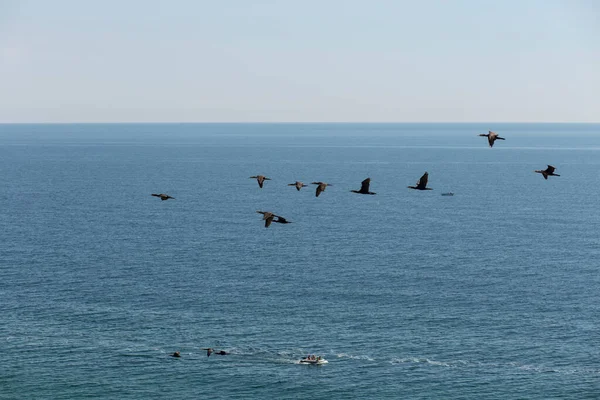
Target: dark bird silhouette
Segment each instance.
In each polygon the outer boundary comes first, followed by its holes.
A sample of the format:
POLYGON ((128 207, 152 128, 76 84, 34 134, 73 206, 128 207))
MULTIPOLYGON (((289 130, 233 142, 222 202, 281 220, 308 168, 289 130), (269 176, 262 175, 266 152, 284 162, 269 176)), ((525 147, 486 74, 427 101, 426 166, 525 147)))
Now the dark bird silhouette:
POLYGON ((265 228, 268 228, 273 221, 273 220, 275 216, 276 215, 271 212, 266 212, 257 210, 256 212, 263 215, 263 219, 265 222, 265 228))
POLYGON ((316 197, 318 197, 321 193, 321 192, 325 191, 326 187, 328 186, 332 186, 332 185, 327 183, 321 182, 313 182, 310 184, 313 184, 317 185, 316 192, 316 197))
POLYGON ((408 188, 419 190, 431 190, 433 189, 429 188, 426 187, 428 182, 428 172, 425 172, 424 174, 419 180, 416 184, 416 186, 408 186, 408 188))
POLYGON ((159 194, 150 194, 153 196, 158 197, 163 201, 170 199, 175 199, 175 198, 170 196, 166 194, 161 193, 159 194))
POLYGON ((214 354, 217 355, 227 355, 230 353, 227 353, 227 352, 223 350, 218 350, 220 351, 214 351, 214 354))
POLYGON ((252 176, 249 178, 256 179, 260 188, 263 188, 264 181, 267 180, 271 180, 271 179, 266 177, 262 175, 258 175, 256 176, 252 176))
POLYGON ((287 224, 292 223, 291 221, 287 221, 284 217, 278 216, 275 217, 278 218, 272 221, 276 223, 287 224))
POLYGON ((202 350, 206 350, 207 352, 207 357, 211 357, 210 356, 213 352, 214 350, 211 348, 202 348, 202 350))
POLYGON ((371 192, 369 190, 370 182, 370 178, 366 178, 366 179, 362 181, 360 190, 351 190, 351 192, 356 193, 363 194, 374 195, 377 193, 371 192))
POLYGON ((488 131, 488 134, 479 134, 479 136, 486 137, 488 137, 489 146, 492 147, 493 147, 495 140, 505 140, 505 138, 499 137, 497 133, 490 131, 488 131))
POLYGON ((256 212, 263 215, 263 219, 265 222, 265 228, 268 228, 271 224, 272 222, 286 224, 291 223, 291 221, 287 221, 284 217, 277 215, 271 212, 257 211, 256 212))
POLYGON ((554 173, 555 169, 556 169, 554 166, 548 165, 546 169, 547 170, 536 170, 533 172, 540 173, 541 173, 546 181, 548 178, 548 176, 561 176, 559 175, 554 173))
POLYGON ((171 357, 179 358, 180 357, 180 353, 181 352, 178 351, 174 352, 172 355, 171 353, 171 357))
POLYGON ((288 186, 295 186, 298 191, 300 191, 302 187, 306 187, 308 186, 299 181, 297 181, 294 183, 288 184, 288 186))

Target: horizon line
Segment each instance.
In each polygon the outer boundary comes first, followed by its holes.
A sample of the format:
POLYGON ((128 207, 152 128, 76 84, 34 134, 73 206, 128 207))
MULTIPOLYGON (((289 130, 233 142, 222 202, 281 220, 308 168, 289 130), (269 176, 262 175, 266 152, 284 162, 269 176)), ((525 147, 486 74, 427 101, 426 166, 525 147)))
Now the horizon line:
POLYGON ((78 122, 74 121, 64 122, 4 122, 0 121, 0 125, 100 125, 104 124, 108 125, 125 124, 131 125, 154 124, 176 124, 180 125, 189 124, 262 124, 272 124, 274 125, 281 124, 369 124, 373 125, 380 124, 600 124, 600 121, 591 122, 587 121, 489 121, 465 121, 461 122, 455 121, 438 121, 434 122, 420 121, 344 121, 115 121, 93 122, 78 122))

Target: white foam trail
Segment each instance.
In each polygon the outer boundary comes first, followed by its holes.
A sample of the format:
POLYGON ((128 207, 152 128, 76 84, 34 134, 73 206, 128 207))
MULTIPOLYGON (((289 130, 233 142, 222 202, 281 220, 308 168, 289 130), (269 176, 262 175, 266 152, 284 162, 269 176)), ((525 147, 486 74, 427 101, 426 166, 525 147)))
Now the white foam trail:
POLYGON ((435 366, 454 368, 512 368, 536 374, 556 373, 565 375, 582 374, 596 375, 600 374, 600 370, 591 368, 582 368, 564 367, 546 366, 526 364, 521 364, 517 362, 510 362, 500 363, 476 361, 472 362, 464 360, 457 360, 448 362, 433 360, 427 358, 409 357, 403 358, 394 358, 389 361, 390 364, 425 364, 435 366))
POLYGON ((375 359, 367 355, 352 355, 345 353, 337 353, 333 352, 337 358, 346 358, 358 360, 375 361, 375 359))
MULTIPOLYGON (((411 363, 418 364, 426 364, 438 366, 449 367, 453 366, 451 363, 433 360, 426 358, 408 357, 410 358, 395 358, 390 361, 391 364, 411 363)), ((464 361, 460 360, 461 363, 464 363, 464 361)))

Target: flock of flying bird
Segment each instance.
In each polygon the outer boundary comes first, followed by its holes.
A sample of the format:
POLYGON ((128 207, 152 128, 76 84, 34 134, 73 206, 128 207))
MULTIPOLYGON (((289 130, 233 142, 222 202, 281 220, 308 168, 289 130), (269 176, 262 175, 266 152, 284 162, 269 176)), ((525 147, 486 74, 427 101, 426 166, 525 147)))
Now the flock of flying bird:
MULTIPOLYGON (((266 229, 274 222, 284 224, 292 223, 283 217, 267 211, 257 211, 257 213, 262 214, 266 229)), ((408 188, 418 190, 433 190, 427 187, 428 179, 428 172, 425 172, 417 182, 415 186, 408 186, 408 188)), ((370 195, 375 195, 376 193, 370 191, 370 178, 366 178, 361 183, 361 188, 358 190, 350 190, 354 193, 370 195)), ((489 130, 487 134, 479 134, 479 136, 488 138, 489 147, 493 147, 495 140, 504 140, 506 139, 489 130)), ((549 176, 561 176, 554 173, 556 168, 548 164, 546 170, 535 170, 534 172, 539 173, 547 180, 549 176)), ((311 184, 316 185, 316 198, 328 187, 333 185, 320 181, 318 182, 311 182, 311 184)), ((263 189, 264 182, 271 179, 263 175, 250 176, 251 179, 256 179, 260 188, 263 189)), ((288 184, 288 186, 293 186, 299 191, 304 187, 309 186, 297 180, 296 182, 288 184)), ((159 197, 162 201, 175 198, 163 193, 157 194, 152 193, 152 196, 159 197)))
MULTIPOLYGON (((273 223, 288 224, 292 222, 283 217, 268 211, 259 211, 256 212, 263 215, 266 229, 273 223)), ((418 190, 433 190, 427 187, 428 179, 428 172, 425 172, 414 186, 408 186, 408 188, 418 190)), ((371 195, 377 194, 370 191, 370 178, 366 178, 361 183, 361 188, 358 190, 351 190, 352 193, 371 195)), ((496 140, 506 140, 496 133, 489 130, 488 134, 481 134, 478 136, 487 137, 489 145, 492 148, 496 140)), ((534 172, 539 173, 547 180, 549 176, 561 176, 553 172, 557 169, 549 164, 545 170, 535 170, 534 172)), ((316 185, 316 190, 315 194, 317 198, 327 187, 333 185, 320 181, 318 182, 311 182, 311 184, 316 185)), ((264 182, 271 179, 263 175, 250 176, 251 179, 256 179, 260 188, 263 189, 264 182)), ((227 351, 219 350, 215 350, 212 348, 203 348, 207 353, 208 358, 211 354, 224 355, 228 355, 227 351)), ((176 198, 163 193, 157 194, 153 193, 152 196, 158 197, 163 201, 176 198)), ((288 184, 288 186, 294 186, 299 191, 304 187, 309 186, 297 180, 296 182, 288 184)), ((171 355, 171 357, 181 358, 179 350, 171 355)))

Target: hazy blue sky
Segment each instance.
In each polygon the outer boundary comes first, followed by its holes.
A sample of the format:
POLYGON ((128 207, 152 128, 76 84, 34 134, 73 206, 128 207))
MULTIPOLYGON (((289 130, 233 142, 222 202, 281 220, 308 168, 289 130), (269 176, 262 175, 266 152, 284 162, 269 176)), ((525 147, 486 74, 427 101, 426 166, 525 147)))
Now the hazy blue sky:
POLYGON ((216 1, 82 0, 0 0, 0 122, 261 121, 433 121, 600 121, 600 1, 590 0, 456 0, 395 1, 375 0, 216 1))

